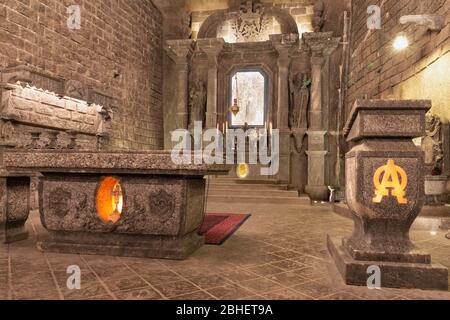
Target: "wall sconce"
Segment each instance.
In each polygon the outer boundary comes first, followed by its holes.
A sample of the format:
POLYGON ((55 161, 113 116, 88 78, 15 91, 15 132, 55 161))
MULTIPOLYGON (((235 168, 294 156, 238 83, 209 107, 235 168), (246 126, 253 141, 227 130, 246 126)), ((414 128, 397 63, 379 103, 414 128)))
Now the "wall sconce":
POLYGON ((393 45, 394 49, 398 51, 401 51, 405 49, 409 46, 409 42, 408 38, 404 35, 403 34, 399 34, 394 40, 393 45))
POLYGON ((442 15, 435 15, 425 14, 423 15, 410 15, 402 16, 400 19, 400 24, 404 24, 413 23, 420 26, 425 26, 428 30, 433 31, 438 31, 442 30, 445 25, 445 21, 442 15))

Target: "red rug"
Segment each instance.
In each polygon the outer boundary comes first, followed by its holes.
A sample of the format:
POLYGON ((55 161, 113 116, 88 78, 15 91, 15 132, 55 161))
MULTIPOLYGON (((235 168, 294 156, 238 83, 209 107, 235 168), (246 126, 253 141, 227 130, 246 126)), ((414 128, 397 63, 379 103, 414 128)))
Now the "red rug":
POLYGON ((239 228, 251 215, 249 214, 206 214, 205 218, 202 225, 199 230, 199 234, 205 236, 205 240, 206 244, 215 245, 222 245, 230 236, 236 232, 239 228))

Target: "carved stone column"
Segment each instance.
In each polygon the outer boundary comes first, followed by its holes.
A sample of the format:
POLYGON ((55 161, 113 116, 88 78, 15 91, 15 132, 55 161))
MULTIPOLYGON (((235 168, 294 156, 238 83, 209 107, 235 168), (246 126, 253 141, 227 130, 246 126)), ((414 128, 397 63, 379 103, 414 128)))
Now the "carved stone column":
POLYGON ((328 200, 328 145, 327 137, 329 128, 326 127, 324 119, 325 112, 329 107, 328 102, 323 99, 324 93, 322 87, 322 81, 329 75, 324 73, 324 66, 328 58, 337 48, 339 44, 340 38, 332 37, 332 32, 318 33, 307 33, 303 34, 303 38, 304 42, 311 52, 311 65, 312 75, 311 98, 311 106, 309 114, 308 143, 308 184, 305 189, 312 200, 319 201, 323 201, 328 200))
POLYGON ((206 128, 215 128, 217 123, 217 95, 218 97, 217 87, 218 79, 217 81, 218 71, 218 58, 222 50, 225 43, 224 39, 201 39, 197 40, 198 47, 202 51, 207 55, 208 61, 208 75, 207 98, 206 125, 206 128))
POLYGON ((177 81, 173 92, 177 94, 176 104, 177 108, 177 117, 176 121, 178 129, 188 129, 188 79, 190 59, 194 49, 194 44, 193 40, 167 40, 165 48, 166 52, 176 65, 177 81))
POLYGON ((295 42, 286 41, 285 36, 271 36, 271 40, 274 47, 278 53, 278 76, 277 80, 278 86, 277 99, 277 128, 280 132, 280 168, 278 176, 278 181, 285 183, 289 183, 290 179, 290 139, 289 118, 289 70, 291 63, 291 58, 290 54, 295 42))

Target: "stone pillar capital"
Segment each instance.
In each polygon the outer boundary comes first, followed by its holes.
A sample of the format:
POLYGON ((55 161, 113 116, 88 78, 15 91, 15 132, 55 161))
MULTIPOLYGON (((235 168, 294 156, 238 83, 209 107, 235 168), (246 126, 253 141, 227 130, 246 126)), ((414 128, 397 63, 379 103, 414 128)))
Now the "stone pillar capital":
POLYGON ((314 32, 310 33, 303 33, 303 43, 309 48, 312 57, 326 57, 332 54, 336 50, 339 45, 340 41, 340 37, 333 37, 331 32, 314 32))
POLYGON ((201 39, 197 40, 197 43, 198 49, 207 55, 209 65, 213 67, 216 67, 218 62, 218 58, 223 49, 225 43, 224 39, 220 38, 215 38, 213 39, 201 39))
POLYGON ((172 60, 177 64, 187 64, 194 51, 194 41, 189 39, 185 40, 167 40, 164 48, 167 53, 172 60))
POLYGON ((279 54, 278 63, 279 67, 288 68, 291 61, 291 55, 295 47, 295 44, 298 44, 298 36, 297 40, 293 39, 290 35, 273 35, 269 37, 272 45, 279 54))
POLYGON ((200 50, 209 56, 216 56, 216 57, 220 54, 224 47, 225 43, 224 39, 220 38, 213 38, 211 39, 198 39, 197 41, 197 45, 200 50))

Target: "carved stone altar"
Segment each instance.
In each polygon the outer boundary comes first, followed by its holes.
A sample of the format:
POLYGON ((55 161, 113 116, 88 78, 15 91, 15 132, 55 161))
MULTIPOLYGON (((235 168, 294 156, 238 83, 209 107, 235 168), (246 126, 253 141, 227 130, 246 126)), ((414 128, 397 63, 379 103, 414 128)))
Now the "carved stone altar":
POLYGON ((38 246, 41 250, 68 253, 99 254, 156 258, 183 259, 203 245, 204 239, 196 233, 204 218, 205 186, 204 176, 226 174, 230 168, 223 165, 176 165, 172 162, 170 153, 162 152, 141 153, 123 152, 43 151, 26 151, 17 150, 4 152, 4 167, 10 171, 33 171, 42 173, 39 185, 39 203, 41 220, 48 233, 44 238, 39 239, 38 246), (117 181, 107 189, 103 189, 111 181, 117 181), (105 208, 110 208, 109 212, 104 213, 105 208))

